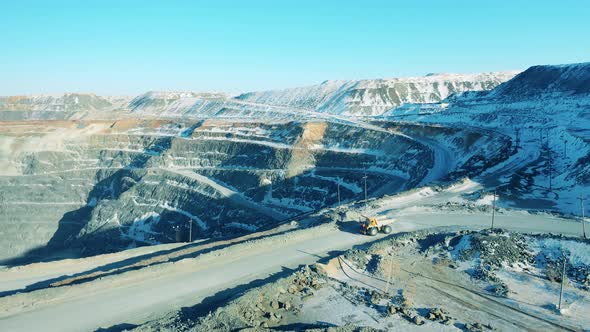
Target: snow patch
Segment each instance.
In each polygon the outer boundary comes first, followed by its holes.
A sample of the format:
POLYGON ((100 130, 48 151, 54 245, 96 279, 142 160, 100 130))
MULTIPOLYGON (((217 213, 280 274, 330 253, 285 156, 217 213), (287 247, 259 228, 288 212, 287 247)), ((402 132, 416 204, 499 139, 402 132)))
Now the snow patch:
POLYGON ((152 239, 148 236, 158 234, 152 230, 155 225, 159 222, 160 218, 160 214, 155 212, 148 212, 140 217, 133 220, 132 224, 127 231, 126 236, 134 240, 145 242, 151 244, 158 244, 159 242, 152 239))

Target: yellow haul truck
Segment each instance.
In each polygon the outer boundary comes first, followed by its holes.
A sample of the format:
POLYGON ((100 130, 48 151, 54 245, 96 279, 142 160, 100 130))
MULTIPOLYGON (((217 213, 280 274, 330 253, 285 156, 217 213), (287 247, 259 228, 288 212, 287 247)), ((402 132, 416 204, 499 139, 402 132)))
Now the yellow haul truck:
POLYGON ((391 226, 387 225, 380 225, 375 217, 368 217, 361 214, 364 219, 361 223, 360 232, 366 235, 374 236, 381 232, 385 234, 388 234, 392 232, 391 226))

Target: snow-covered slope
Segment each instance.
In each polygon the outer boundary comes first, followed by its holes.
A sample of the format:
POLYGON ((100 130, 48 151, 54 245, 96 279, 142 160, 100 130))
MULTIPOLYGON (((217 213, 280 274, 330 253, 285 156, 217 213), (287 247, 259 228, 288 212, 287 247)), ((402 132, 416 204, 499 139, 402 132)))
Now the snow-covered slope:
POLYGON ((132 99, 127 97, 102 97, 91 94, 75 94, 69 93, 62 96, 20 96, 0 97, 0 111, 11 111, 30 112, 19 115, 4 113, 0 117, 10 120, 31 118, 40 119, 71 118, 75 112, 125 110, 129 110, 138 115, 199 118, 224 117, 290 119, 313 116, 331 115, 354 116, 375 116, 393 108, 408 103, 429 103, 438 102, 454 94, 470 91, 490 90, 514 76, 517 72, 499 72, 475 74, 432 74, 422 77, 399 78, 350 81, 326 81, 318 85, 288 89, 245 93, 233 98, 221 93, 167 92, 150 91, 132 99))
POLYGON ((384 118, 401 118, 412 121, 424 121, 446 123, 469 123, 482 127, 495 128, 499 130, 508 129, 513 130, 517 127, 562 126, 581 127, 589 119, 588 114, 590 110, 590 63, 552 66, 534 66, 530 68, 490 91, 468 92, 452 96, 439 103, 422 104, 418 103, 408 104, 393 108, 383 114, 384 118))
POLYGON ((429 103, 438 102, 453 94, 469 91, 476 91, 489 90, 512 78, 518 72, 496 72, 494 73, 468 74, 432 74, 422 77, 399 78, 352 81, 326 81, 319 85, 299 88, 248 93, 240 95, 236 99, 262 104, 284 106, 304 109, 312 111, 354 116, 370 116, 379 115, 389 109, 408 103, 429 103))
POLYGON ((389 120, 441 124, 445 126, 464 127, 474 127, 510 136, 515 144, 514 154, 509 160, 481 175, 491 185, 503 187, 505 192, 513 198, 516 205, 579 213, 579 202, 575 198, 590 189, 590 105, 590 63, 548 66, 533 66, 490 92, 470 92, 448 98, 444 102, 429 104, 407 104, 390 110, 382 116, 389 120))
POLYGON ((137 113, 162 116, 182 116, 199 118, 206 117, 246 117, 257 118, 261 116, 269 118, 289 118, 305 116, 337 115, 348 116, 372 116, 379 115, 388 110, 406 103, 429 103, 438 102, 453 94, 469 91, 490 90, 514 76, 518 72, 499 72, 495 73, 467 74, 433 74, 421 77, 363 80, 353 81, 326 81, 318 85, 288 89, 245 93, 233 98, 220 94, 183 92, 149 92, 133 99, 128 108, 137 113))
POLYGON ((127 108, 137 115, 144 115, 168 118, 189 118, 198 119, 221 118, 231 118, 270 119, 276 120, 280 119, 289 120, 293 120, 307 118, 309 114, 304 110, 288 108, 242 101, 227 96, 223 94, 213 93, 171 92, 148 92, 133 99, 129 104, 127 108))
POLYGON ((92 94, 66 93, 61 96, 38 95, 26 96, 14 96, 0 97, 0 110, 13 110, 42 111, 65 111, 88 110, 100 110, 110 108, 116 106, 120 106, 129 100, 123 97, 103 97, 92 94))
POLYGON ((196 115, 201 116, 213 116, 223 107, 223 103, 227 98, 224 94, 208 93, 180 92, 163 92, 151 91, 136 97, 129 103, 128 108, 134 112, 153 115, 170 116, 196 115))
POLYGON ((0 96, 0 121, 39 120, 52 120, 77 119, 84 118, 88 113, 92 113, 102 114, 107 112, 126 108, 128 103, 131 98, 123 96, 119 97, 106 96, 98 96, 94 94, 70 93, 66 93, 60 96, 42 95, 18 96, 0 96))
POLYGON ((556 97, 573 96, 590 93, 590 62, 567 65, 557 65, 535 66, 531 67, 499 87, 489 94, 490 97, 495 97, 519 99, 544 96, 551 94, 557 94, 556 97))

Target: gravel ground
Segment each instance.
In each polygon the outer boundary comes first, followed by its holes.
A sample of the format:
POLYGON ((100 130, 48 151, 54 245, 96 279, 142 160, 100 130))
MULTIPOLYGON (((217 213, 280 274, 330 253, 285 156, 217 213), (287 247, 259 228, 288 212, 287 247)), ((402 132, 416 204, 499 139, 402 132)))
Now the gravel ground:
MULTIPOLYGON (((200 306, 185 309, 138 327, 133 331, 250 331, 265 330, 288 331, 384 331, 388 330, 427 331, 508 331, 517 329, 550 330, 580 330, 582 324, 571 316, 558 316, 544 308, 547 319, 538 319, 533 308, 520 307, 516 309, 509 307, 511 295, 508 287, 496 273, 509 269, 526 273, 526 267, 540 273, 551 268, 551 264, 539 265, 540 258, 548 255, 546 250, 538 250, 537 242, 550 240, 571 242, 589 247, 589 242, 574 238, 513 233, 501 229, 478 231, 453 227, 399 234, 377 242, 363 249, 353 249, 326 262, 304 267, 278 279, 248 290, 227 302, 219 303, 217 309, 210 312, 200 306), (453 285, 446 289, 453 297, 431 290, 435 286, 441 288, 441 283, 433 282, 419 276, 437 279, 453 285), (477 313, 469 308, 474 305, 482 306, 477 313)), ((577 276, 588 272, 575 260, 570 260, 572 265, 567 271, 574 290, 578 295, 590 298, 587 289, 577 276)), ((547 282, 555 282, 546 275, 547 282)))

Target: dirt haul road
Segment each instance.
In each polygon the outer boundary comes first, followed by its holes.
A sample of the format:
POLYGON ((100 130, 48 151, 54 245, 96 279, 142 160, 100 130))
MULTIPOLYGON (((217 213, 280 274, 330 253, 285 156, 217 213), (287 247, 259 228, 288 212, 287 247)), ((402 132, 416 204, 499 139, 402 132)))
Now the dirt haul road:
MULTIPOLYGON (((335 256, 335 251, 348 249, 357 244, 365 243, 377 239, 356 234, 353 230, 340 230, 330 223, 321 226, 273 236, 230 246, 189 259, 153 266, 71 286, 51 288, 0 298, 0 331, 90 331, 125 323, 137 324, 154 319, 165 313, 183 306, 191 306, 223 290, 230 289, 238 293, 241 286, 258 279, 264 279, 286 269, 291 269, 303 264, 311 264, 322 257, 335 256)), ((392 225, 395 233, 442 226, 488 227, 490 216, 484 213, 429 213, 416 210, 416 214, 404 213, 404 217, 392 225)), ((569 235, 581 233, 579 223, 544 215, 531 215, 518 212, 510 212, 497 217, 496 226, 521 231, 564 233, 569 235)), ((232 295, 231 291, 223 294, 228 297, 232 295)))

